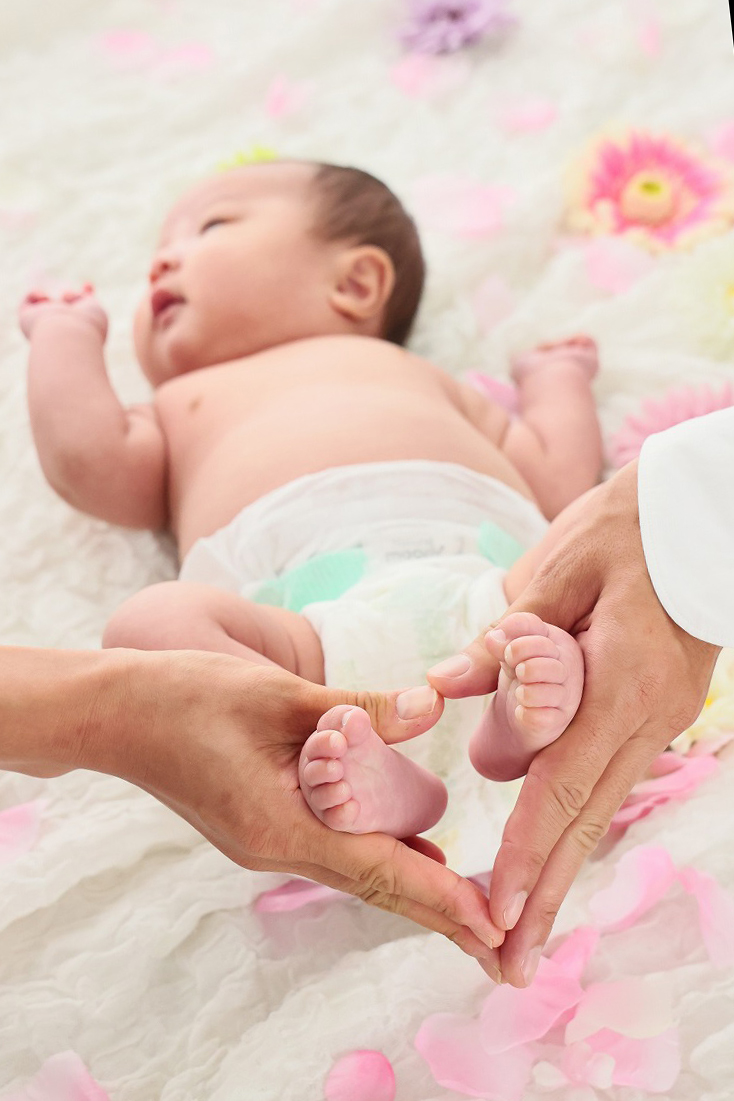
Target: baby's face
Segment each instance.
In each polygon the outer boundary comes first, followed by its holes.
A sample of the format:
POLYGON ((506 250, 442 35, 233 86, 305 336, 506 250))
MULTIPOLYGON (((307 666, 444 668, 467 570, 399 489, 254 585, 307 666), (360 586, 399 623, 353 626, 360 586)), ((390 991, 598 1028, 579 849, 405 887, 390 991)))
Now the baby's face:
POLYGON ((334 331, 334 318, 328 304, 328 291, 333 274, 334 246, 319 240, 312 232, 314 218, 313 167, 309 164, 277 162, 234 169, 206 181, 185 195, 167 216, 150 270, 150 286, 137 311, 134 328, 136 350, 144 372, 154 385, 195 369, 236 359, 287 341, 334 331))

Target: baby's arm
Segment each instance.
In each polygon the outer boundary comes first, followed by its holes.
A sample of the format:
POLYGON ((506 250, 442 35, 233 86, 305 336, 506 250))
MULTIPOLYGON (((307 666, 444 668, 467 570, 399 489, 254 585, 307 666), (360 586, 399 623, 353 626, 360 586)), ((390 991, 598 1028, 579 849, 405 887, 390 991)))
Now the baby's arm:
POLYGON ((107 328, 107 317, 87 287, 80 293, 70 292, 53 302, 43 294, 30 293, 20 307, 20 325, 30 342, 28 392, 31 426, 41 465, 47 480, 63 499, 77 508, 107 521, 129 527, 158 529, 167 522, 166 443, 152 405, 124 408, 112 389, 105 368, 103 349, 107 328))

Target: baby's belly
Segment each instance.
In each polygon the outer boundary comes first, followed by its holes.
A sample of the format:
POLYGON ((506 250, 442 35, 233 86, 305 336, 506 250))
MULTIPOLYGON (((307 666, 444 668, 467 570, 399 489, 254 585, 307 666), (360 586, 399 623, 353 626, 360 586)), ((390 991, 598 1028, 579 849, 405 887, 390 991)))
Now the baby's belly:
MULTIPOLYGON (((202 455, 201 461, 192 463, 178 485, 172 484, 173 525, 182 558, 197 539, 210 534, 229 523, 244 507, 275 489, 302 476, 334 467, 365 463, 419 459, 456 463, 497 478, 532 500, 532 492, 500 450, 450 407, 439 413, 435 408, 402 410, 375 418, 370 410, 351 407, 347 416, 330 409, 326 417, 309 416, 309 410, 293 410, 286 416, 281 409, 276 417, 260 417, 229 431, 202 455)), ((175 454, 171 465, 176 472, 175 454)))

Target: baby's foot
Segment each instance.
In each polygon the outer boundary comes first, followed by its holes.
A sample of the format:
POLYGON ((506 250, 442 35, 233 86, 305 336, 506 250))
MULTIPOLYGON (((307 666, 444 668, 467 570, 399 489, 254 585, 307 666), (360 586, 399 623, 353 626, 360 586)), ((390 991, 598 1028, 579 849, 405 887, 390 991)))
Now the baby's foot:
POLYGON ((368 714, 360 708, 341 705, 331 709, 320 719, 316 732, 305 741, 299 764, 299 780, 302 793, 313 812, 323 823, 335 830, 353 833, 383 832, 399 838, 415 835, 431 827, 440 819, 446 807, 447 795, 445 787, 439 779, 385 743, 372 728, 368 714))
POLYGON ((469 754, 474 767, 484 776, 497 780, 509 780, 525 774, 535 754, 562 734, 577 711, 581 698, 584 680, 584 660, 579 644, 562 629, 544 622, 533 613, 514 613, 503 619, 500 630, 506 635, 504 640, 487 637, 488 651, 501 662, 498 689, 471 740, 469 754))
POLYGON ((515 358, 512 365, 512 378, 519 383, 530 374, 548 367, 571 363, 582 367, 591 381, 596 375, 599 367, 597 347, 593 339, 584 335, 577 335, 563 341, 543 344, 515 358))

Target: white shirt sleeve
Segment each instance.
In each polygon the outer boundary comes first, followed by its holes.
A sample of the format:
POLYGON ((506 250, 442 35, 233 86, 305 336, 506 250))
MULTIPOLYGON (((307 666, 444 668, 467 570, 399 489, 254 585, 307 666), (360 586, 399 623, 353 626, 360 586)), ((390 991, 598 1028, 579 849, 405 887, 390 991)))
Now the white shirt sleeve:
POLYGON ((719 646, 734 646, 734 407, 688 421, 648 438, 643 444, 638 467, 638 491, 641 534, 646 561, 655 592, 669 616, 690 635, 719 646))

